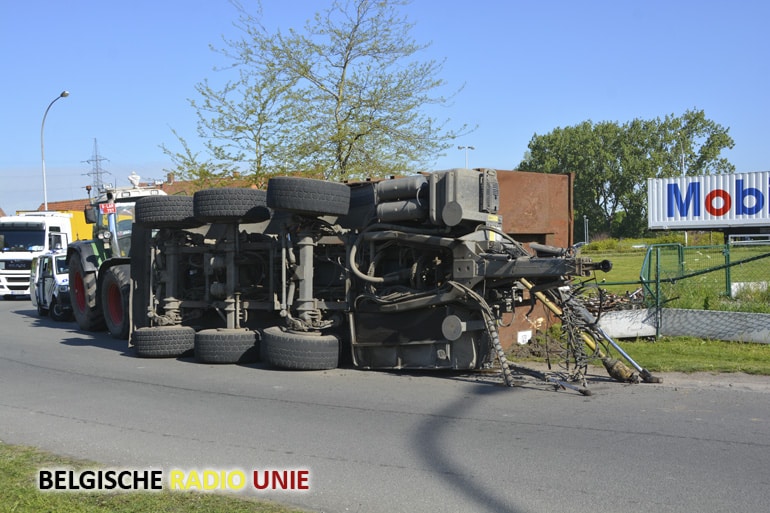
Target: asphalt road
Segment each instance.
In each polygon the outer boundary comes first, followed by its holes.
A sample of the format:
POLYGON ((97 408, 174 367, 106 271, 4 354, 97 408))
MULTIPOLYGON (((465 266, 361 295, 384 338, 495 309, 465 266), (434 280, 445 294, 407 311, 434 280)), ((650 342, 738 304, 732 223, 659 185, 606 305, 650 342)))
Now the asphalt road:
POLYGON ((314 511, 343 512, 624 512, 765 512, 770 501, 770 388, 765 377, 666 376, 664 385, 623 385, 598 375, 591 382, 592 397, 531 385, 511 389, 501 386, 496 378, 451 374, 397 374, 344 369, 325 372, 286 372, 266 369, 261 366, 203 365, 188 359, 137 359, 124 344, 105 335, 79 332, 74 323, 61 324, 39 318, 27 300, 0 301, 0 440, 6 443, 34 445, 59 454, 88 459, 113 467, 174 469, 309 470, 309 491, 276 492, 259 496, 314 511))

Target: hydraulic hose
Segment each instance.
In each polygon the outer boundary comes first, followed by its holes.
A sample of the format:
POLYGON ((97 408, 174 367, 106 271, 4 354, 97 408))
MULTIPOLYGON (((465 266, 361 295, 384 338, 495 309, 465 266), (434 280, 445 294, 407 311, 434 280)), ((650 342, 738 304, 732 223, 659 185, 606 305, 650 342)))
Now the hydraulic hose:
MULTIPOLYGON (((619 360, 613 359, 606 355, 601 349, 591 333, 581 329, 581 337, 587 347, 593 351, 600 359, 605 368, 612 378, 622 382, 638 382, 640 375, 644 382, 651 383, 659 383, 663 381, 659 378, 654 376, 647 370, 642 368, 616 344, 603 330, 599 329, 598 334, 617 350, 634 368, 638 370, 639 376, 635 373, 619 360)), ((537 291, 533 294, 555 315, 561 319, 563 318, 563 310, 549 299, 541 291, 537 291)), ((523 278, 519 280, 531 293, 535 285, 523 278)))

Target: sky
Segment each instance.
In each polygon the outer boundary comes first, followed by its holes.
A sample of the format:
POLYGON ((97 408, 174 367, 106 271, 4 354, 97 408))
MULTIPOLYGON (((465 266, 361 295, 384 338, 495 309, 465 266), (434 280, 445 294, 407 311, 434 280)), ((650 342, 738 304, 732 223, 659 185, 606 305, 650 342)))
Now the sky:
MULTIPOLYGON (((447 85, 446 94, 459 89, 449 105, 429 112, 450 127, 477 127, 425 170, 464 167, 467 157, 469 166, 514 169, 521 161, 533 136, 586 121, 625 121, 683 115, 687 110, 703 110, 707 118, 728 129, 736 147, 722 153, 741 172, 770 170, 770 40, 767 36, 770 3, 765 0, 595 0, 477 0, 471 3, 448 0, 415 0, 401 12, 415 25, 411 34, 417 42, 431 44, 418 58, 445 62, 439 76, 447 85), (473 146, 475 150, 460 150, 456 146, 473 146)), ((127 176, 134 171, 145 180, 164 178, 173 165, 160 146, 164 144, 174 151, 182 150, 173 129, 196 151, 204 147, 196 134, 196 114, 188 100, 198 98, 194 86, 204 80, 226 80, 225 58, 210 47, 225 48, 224 39, 240 38, 235 7, 227 0, 0 0, 0 206, 7 214, 39 208, 47 191, 48 202, 88 197, 84 186, 91 184, 95 155, 105 173, 105 182, 128 186, 127 176), (65 90, 71 94, 54 102, 42 124, 46 107, 65 90), (45 188, 41 168, 45 160, 45 188)), ((328 3, 323 0, 263 0, 263 19, 270 27, 299 29, 328 3)), ((248 11, 255 12, 253 0, 241 0, 248 11)))

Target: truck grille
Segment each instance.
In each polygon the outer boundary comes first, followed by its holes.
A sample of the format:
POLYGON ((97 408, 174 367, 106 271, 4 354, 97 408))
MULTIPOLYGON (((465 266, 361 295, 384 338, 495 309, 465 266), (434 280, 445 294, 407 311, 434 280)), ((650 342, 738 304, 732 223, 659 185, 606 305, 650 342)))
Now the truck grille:
POLYGON ((12 291, 26 291, 29 287, 29 281, 23 282, 25 283, 17 282, 13 282, 9 280, 9 282, 7 285, 8 289, 12 291))
POLYGON ((31 268, 31 260, 24 260, 12 259, 10 260, 0 260, 0 269, 10 270, 15 271, 29 271, 31 268))

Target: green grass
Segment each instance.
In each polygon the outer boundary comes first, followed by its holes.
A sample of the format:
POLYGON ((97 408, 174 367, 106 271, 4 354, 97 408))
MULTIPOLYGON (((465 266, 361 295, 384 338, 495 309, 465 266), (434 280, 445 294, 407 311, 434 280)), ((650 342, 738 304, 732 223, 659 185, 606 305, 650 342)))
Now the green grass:
POLYGON ((98 465, 59 457, 33 448, 0 444, 0 513, 37 513, 44 512, 69 513, 288 513, 300 511, 265 502, 260 502, 241 496, 207 493, 162 491, 158 492, 107 493, 56 492, 39 492, 36 482, 38 470, 50 468, 96 469, 98 465))
POLYGON ((612 269, 607 273, 600 271, 596 271, 596 278, 598 283, 601 287, 616 293, 620 293, 637 288, 634 283, 639 282, 641 269, 645 254, 645 250, 623 253, 587 253, 582 256, 590 257, 593 261, 610 260, 612 263, 612 269), (621 285, 612 285, 613 282, 621 282, 621 285))
MULTIPOLYGON (((692 337, 662 337, 655 341, 645 339, 617 341, 626 353, 643 368, 653 372, 681 372, 688 373, 697 372, 728 373, 741 372, 749 374, 770 376, 770 344, 732 342, 700 339, 692 337)), ((547 335, 540 335, 526 346, 512 346, 509 358, 513 361, 545 361, 545 349, 544 340, 548 340, 548 349, 553 363, 557 363, 561 350, 559 346, 560 330, 558 325, 552 325, 547 335)), ((613 348, 604 348, 603 352, 614 358, 623 359, 613 348)), ((597 358, 589 362, 599 368, 603 367, 597 358)))
MULTIPOLYGON (((725 263, 723 247, 688 246, 683 249, 684 263, 680 269, 676 247, 668 247, 660 253, 661 276, 665 279, 660 283, 660 297, 664 308, 703 309, 760 313, 770 313, 770 290, 757 288, 768 281, 766 269, 770 262, 770 257, 741 263, 730 268, 730 282, 734 284, 743 283, 747 285, 731 297, 727 292, 726 273, 724 269, 678 279, 683 274, 706 271, 725 263), (666 278, 674 279, 670 283, 666 278)), ((597 285, 610 293, 622 295, 639 287, 640 273, 646 253, 646 243, 642 240, 617 241, 611 238, 585 246, 581 252, 581 256, 589 257, 596 261, 607 259, 614 265, 609 273, 595 272, 597 285)), ((730 262, 738 262, 768 253, 768 246, 735 246, 730 249, 730 262)), ((657 239, 648 242, 660 243, 657 239)), ((650 287, 655 288, 655 284, 651 282, 650 287)), ((648 301, 655 301, 648 296, 648 301)))
POLYGON ((639 364, 650 371, 665 372, 707 372, 722 373, 741 372, 760 375, 770 375, 770 344, 744 343, 706 340, 689 337, 663 337, 655 342, 640 340, 633 342, 622 341, 621 346, 639 364))

